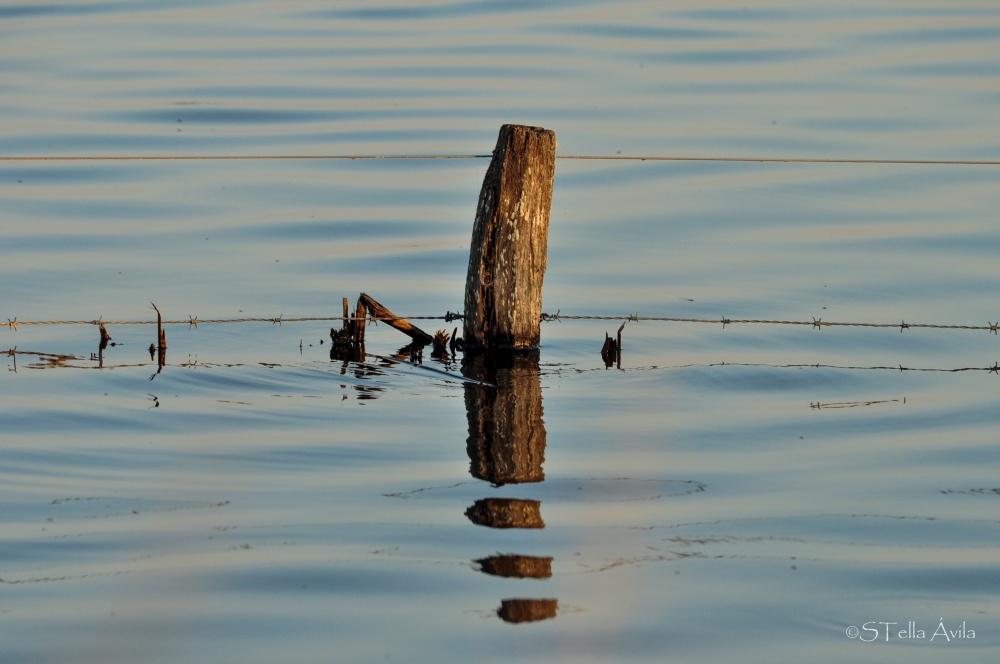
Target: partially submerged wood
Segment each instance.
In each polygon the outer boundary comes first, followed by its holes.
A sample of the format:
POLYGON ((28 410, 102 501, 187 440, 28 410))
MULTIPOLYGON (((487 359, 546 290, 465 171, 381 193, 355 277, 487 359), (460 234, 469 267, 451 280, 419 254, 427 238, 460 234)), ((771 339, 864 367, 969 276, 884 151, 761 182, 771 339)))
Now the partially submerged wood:
POLYGON ((496 148, 482 185, 472 237, 465 294, 464 340, 467 350, 533 350, 539 345, 542 304, 542 288, 547 259, 547 241, 555 166, 556 140, 554 132, 537 127, 507 124, 501 127, 496 148))
MULTIPOLYGON (((151 302, 152 308, 156 311, 157 317, 157 333, 158 345, 155 349, 158 368, 156 373, 151 376, 149 380, 153 380, 157 374, 161 373, 165 365, 165 354, 167 347, 165 333, 162 322, 162 316, 160 311, 155 304, 151 302)), ((151 360, 154 352, 154 347, 151 343, 150 350, 151 360)))
POLYGON ((157 317, 157 329, 158 349, 166 349, 165 332, 162 323, 162 317, 161 313, 155 304, 151 302, 152 308, 156 311, 157 317))
POLYGON ((407 358, 417 358, 422 347, 434 343, 436 350, 438 345, 444 346, 449 341, 446 333, 441 341, 413 325, 408 321, 398 316, 366 293, 361 293, 357 301, 354 315, 350 314, 348 299, 343 297, 342 328, 330 328, 330 335, 332 343, 331 352, 331 359, 350 361, 362 361, 365 356, 364 344, 366 327, 366 316, 370 315, 373 319, 382 320, 392 327, 404 333, 414 341, 399 352, 407 358))
POLYGON ((99 350, 103 351, 108 345, 111 338, 105 327, 105 325, 102 321, 99 325, 99 331, 100 337, 99 350))
POLYGON ((617 339, 611 338, 606 332, 606 338, 601 351, 601 355, 607 368, 611 368, 613 365, 617 365, 617 368, 621 369, 621 342, 622 332, 626 324, 624 321, 618 330, 617 339))
MULTIPOLYGON (((98 366, 103 369, 103 352, 108 346, 111 338, 105 327, 104 322, 99 322, 99 330, 100 338, 99 347, 97 355, 98 366)), ((94 355, 91 353, 91 359, 94 359, 94 355)))
POLYGON ((350 313, 348 297, 342 298, 342 329, 330 328, 331 345, 330 358, 335 361, 354 362, 362 362, 366 356, 364 341, 366 307, 363 301, 359 298, 354 316, 350 313))

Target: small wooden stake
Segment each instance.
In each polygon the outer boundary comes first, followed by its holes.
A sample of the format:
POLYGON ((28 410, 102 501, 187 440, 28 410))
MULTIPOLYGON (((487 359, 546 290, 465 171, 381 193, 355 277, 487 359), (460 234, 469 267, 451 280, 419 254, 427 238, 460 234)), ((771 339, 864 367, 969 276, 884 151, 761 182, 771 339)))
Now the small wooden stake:
POLYGON ((508 124, 501 127, 496 148, 483 182, 472 236, 465 294, 464 340, 467 350, 533 350, 539 345, 542 287, 547 259, 547 241, 555 166, 556 139, 553 131, 535 127, 508 124))
POLYGON ((99 350, 103 351, 108 346, 108 342, 112 339, 111 338, 105 327, 103 322, 99 324, 100 341, 99 346, 99 350))
POLYGON ((359 298, 356 305, 354 328, 354 333, 353 337, 356 344, 363 344, 365 335, 366 315, 366 306, 362 298, 359 298))
MULTIPOLYGON (((162 323, 162 316, 159 310, 155 304, 151 302, 151 306, 157 312, 157 330, 158 346, 155 348, 158 368, 157 372, 150 377, 150 381, 154 379, 156 375, 162 371, 165 365, 166 339, 162 323)), ((151 343, 150 349, 151 359, 154 351, 154 347, 151 343)))
POLYGON ((166 349, 165 332, 162 325, 162 316, 159 310, 155 304, 151 302, 151 306, 157 312, 157 329, 158 349, 166 349))

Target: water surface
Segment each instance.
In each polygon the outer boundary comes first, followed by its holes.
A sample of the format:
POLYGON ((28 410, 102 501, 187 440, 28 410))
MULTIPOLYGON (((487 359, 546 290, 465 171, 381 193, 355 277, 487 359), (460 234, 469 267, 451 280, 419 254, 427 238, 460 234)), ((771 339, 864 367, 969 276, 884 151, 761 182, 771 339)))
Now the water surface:
POLYGON ((384 325, 370 328, 364 361, 330 358, 329 321, 363 290, 431 332, 460 325, 443 317, 460 310, 474 210, 488 159, 67 160, 60 157, 489 155, 501 123, 528 123, 556 130, 561 155, 1000 160, 997 116, 1000 16, 991 2, 764 3, 745 8, 720 1, 706 3, 231 3, 55 3, 1 7, 0 313, 7 350, 0 386, 1 551, 0 646, 4 662, 412 661, 414 653, 436 661, 627 661, 987 661, 1000 635, 996 336, 998 172, 995 166, 558 160, 544 300, 547 314, 538 363, 492 374, 531 444, 489 451, 475 432, 491 393, 459 358, 394 358, 408 339, 384 325), (162 369, 147 350, 154 337, 152 302, 165 314, 168 348, 162 369), (621 365, 607 367, 598 351, 624 321, 621 365), (114 344, 99 352, 96 326, 27 323, 104 320, 114 344), (647 318, 787 321, 795 324, 664 322, 647 318), (899 327, 830 327, 829 322, 886 323, 899 327))

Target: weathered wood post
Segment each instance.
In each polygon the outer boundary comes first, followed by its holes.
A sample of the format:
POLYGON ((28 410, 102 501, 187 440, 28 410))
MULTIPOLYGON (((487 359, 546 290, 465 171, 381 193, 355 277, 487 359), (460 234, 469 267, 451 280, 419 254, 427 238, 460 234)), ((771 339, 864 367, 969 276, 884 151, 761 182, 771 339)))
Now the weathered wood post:
POLYGON ((553 131, 535 127, 508 124, 501 127, 496 148, 484 179, 478 205, 472 237, 465 295, 464 342, 468 351, 534 350, 539 346, 543 280, 547 259, 547 242, 555 165, 556 139, 553 131))

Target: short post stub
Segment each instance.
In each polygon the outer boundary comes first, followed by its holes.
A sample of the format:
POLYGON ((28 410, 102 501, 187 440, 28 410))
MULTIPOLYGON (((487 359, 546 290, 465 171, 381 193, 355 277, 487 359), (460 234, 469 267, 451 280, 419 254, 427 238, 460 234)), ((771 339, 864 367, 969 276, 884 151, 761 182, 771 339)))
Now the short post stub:
POLYGON ((484 179, 473 229, 465 294, 464 340, 466 349, 472 351, 535 350, 540 342, 540 322, 542 307, 542 289, 547 260, 547 243, 555 166, 556 142, 555 132, 537 127, 507 124, 501 127, 496 148, 484 179))

